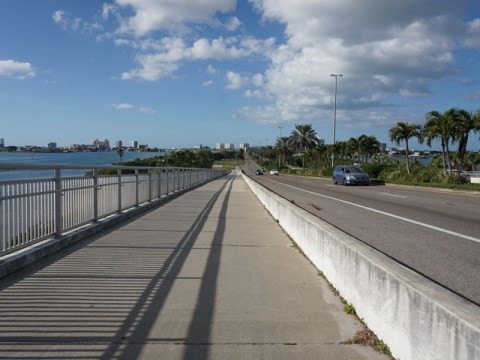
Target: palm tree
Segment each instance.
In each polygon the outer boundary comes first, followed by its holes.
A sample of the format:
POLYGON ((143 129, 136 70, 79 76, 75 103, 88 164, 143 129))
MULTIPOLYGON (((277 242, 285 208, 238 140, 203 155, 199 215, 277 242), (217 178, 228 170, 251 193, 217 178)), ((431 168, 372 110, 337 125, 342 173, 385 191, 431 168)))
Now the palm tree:
POLYGON ((389 134, 390 140, 394 142, 399 145, 401 141, 405 142, 406 153, 406 157, 407 173, 410 174, 409 155, 409 140, 414 137, 418 139, 419 143, 423 143, 423 139, 422 135, 421 126, 417 124, 412 124, 405 122, 397 122, 395 127, 394 127, 389 130, 389 134))
POLYGON ((348 151, 350 154, 352 158, 354 155, 358 157, 360 156, 359 150, 360 152, 360 146, 358 138, 351 137, 348 141, 347 143, 348 145, 348 151))
POLYGON ((449 145, 451 141, 455 141, 456 137, 454 133, 454 119, 455 109, 451 109, 442 114, 437 111, 432 111, 426 114, 426 121, 423 128, 423 135, 426 140, 426 145, 431 146, 431 141, 437 138, 440 139, 442 151, 443 164, 444 174, 450 173, 451 169, 450 152, 449 145))
POLYGON ((118 146, 116 151, 120 158, 120 162, 124 154, 124 148, 120 146, 118 146))
POLYGON ((290 142, 291 146, 302 153, 302 159, 303 167, 305 166, 304 155, 305 150, 315 147, 318 144, 319 140, 317 136, 316 131, 313 129, 311 124, 296 124, 294 129, 291 134, 290 138, 290 142))
POLYGON ((466 111, 462 109, 456 109, 454 118, 453 119, 453 129, 455 136, 458 140, 458 150, 457 154, 458 164, 458 169, 462 168, 467 149, 467 145, 470 132, 478 133, 476 132, 480 130, 480 109, 475 113, 471 113, 466 111))
POLYGON ((359 156, 360 154, 365 156, 365 161, 363 162, 367 163, 368 161, 368 157, 370 157, 380 152, 380 142, 376 139, 377 138, 373 135, 368 136, 363 134, 358 139, 358 148, 359 156))
POLYGON ((291 153, 290 141, 289 137, 278 137, 275 145, 275 149, 277 153, 279 156, 279 166, 280 168, 282 161, 282 157, 283 159, 283 163, 285 163, 285 161, 286 155, 291 153))

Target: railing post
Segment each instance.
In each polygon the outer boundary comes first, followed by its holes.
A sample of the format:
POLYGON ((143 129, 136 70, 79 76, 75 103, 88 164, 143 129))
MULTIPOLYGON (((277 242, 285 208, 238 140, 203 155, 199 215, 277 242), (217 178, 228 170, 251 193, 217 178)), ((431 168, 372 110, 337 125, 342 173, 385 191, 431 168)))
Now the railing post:
POLYGON ((152 170, 148 169, 148 200, 149 202, 152 201, 152 176, 151 171, 152 170))
POLYGON ((93 220, 94 222, 98 222, 98 191, 100 190, 98 187, 98 169, 93 169, 93 220))
POLYGON ((139 205, 139 169, 135 169, 135 202, 135 206, 138 207, 139 205))
POLYGON ((121 213, 122 209, 122 171, 121 169, 117 169, 117 174, 118 192, 118 213, 121 213))
MULTIPOLYGON (((6 228, 7 228, 3 214, 3 212, 4 204, 2 200, 0 200, 0 235, 2 239, 1 250, 2 252, 6 250, 7 246, 6 245, 7 236, 6 235, 6 228)), ((5 186, 0 186, 0 197, 7 195, 3 192, 5 192, 5 186)))
POLYGON ((158 197, 160 200, 161 196, 161 176, 162 172, 161 169, 158 169, 158 195, 159 193, 158 197))
POLYGON ((167 168, 166 173, 166 195, 170 194, 169 193, 169 174, 168 176, 169 172, 167 168))
POLYGON ((55 185, 54 200, 55 208, 54 212, 55 230, 54 236, 58 238, 61 236, 62 230, 62 218, 61 213, 62 215, 61 202, 62 191, 61 180, 61 171, 58 167, 55 170, 55 185))
POLYGON ((176 188, 175 192, 176 191, 180 190, 180 176, 179 171, 181 170, 177 169, 176 172, 176 188))

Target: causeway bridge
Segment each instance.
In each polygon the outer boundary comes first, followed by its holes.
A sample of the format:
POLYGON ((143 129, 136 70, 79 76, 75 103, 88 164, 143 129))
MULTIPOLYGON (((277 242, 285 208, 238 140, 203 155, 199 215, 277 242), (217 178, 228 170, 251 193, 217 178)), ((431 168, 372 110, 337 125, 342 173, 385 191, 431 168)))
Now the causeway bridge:
MULTIPOLYGON (((76 180, 62 178, 59 167, 48 180, 14 181, 0 182, 0 212, 3 255, 0 259, 0 305, 0 359, 349 359, 390 359, 369 347, 350 343, 363 334, 364 327, 359 320, 347 314, 333 286, 343 295, 343 285, 327 274, 333 285, 329 285, 319 274, 317 262, 312 252, 322 248, 321 242, 350 241, 330 229, 316 230, 317 222, 297 209, 292 210, 294 205, 277 198, 237 170, 231 172, 194 169, 117 169, 117 174, 101 177, 95 168, 90 177, 80 177, 76 180), (299 241, 290 229, 293 222, 303 233, 299 241), (318 245, 315 250, 307 238, 314 233, 318 245)), ((401 359, 476 359, 480 352, 478 317, 465 321, 454 313, 447 319, 440 309, 419 299, 415 285, 411 291, 418 301, 404 306, 431 306, 435 320, 444 322, 456 343, 426 345, 420 338, 417 344, 407 345, 406 351, 390 345, 388 331, 380 327, 373 329, 392 349, 393 355, 401 359), (422 346, 426 354, 411 354, 422 346)), ((407 302, 399 280, 387 279, 381 271, 369 265, 369 276, 384 286, 400 288, 400 301, 407 302)), ((359 268, 367 269, 355 246, 351 243, 349 259, 359 268)), ((478 314, 478 309, 465 306, 465 314, 478 314)), ((442 327, 434 335, 446 340, 442 327)), ((409 312, 404 321, 415 322, 409 312)), ((384 260, 374 257, 374 266, 384 260)))

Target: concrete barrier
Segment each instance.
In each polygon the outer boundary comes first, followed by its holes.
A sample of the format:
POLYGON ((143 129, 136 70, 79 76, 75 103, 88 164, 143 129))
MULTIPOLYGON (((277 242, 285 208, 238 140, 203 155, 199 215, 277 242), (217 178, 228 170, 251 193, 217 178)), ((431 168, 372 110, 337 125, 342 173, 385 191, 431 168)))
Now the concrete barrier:
POLYGON ((480 360, 480 308, 421 276, 355 239, 270 191, 244 175, 245 180, 258 198, 272 215, 318 269, 321 270, 345 300, 354 305, 358 315, 389 347, 394 357, 400 360, 420 359, 425 360, 480 360))

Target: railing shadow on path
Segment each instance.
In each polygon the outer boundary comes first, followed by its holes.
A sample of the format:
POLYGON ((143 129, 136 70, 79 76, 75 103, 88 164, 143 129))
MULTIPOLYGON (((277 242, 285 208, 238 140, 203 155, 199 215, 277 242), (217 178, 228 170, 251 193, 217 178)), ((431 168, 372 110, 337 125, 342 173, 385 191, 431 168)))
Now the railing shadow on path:
MULTIPOLYGON (((134 359, 139 357, 145 343, 152 342, 164 343, 177 342, 185 345, 184 359, 207 359, 209 351, 208 347, 215 301, 215 291, 221 253, 220 245, 225 228, 225 216, 235 175, 230 175, 216 181, 226 181, 216 192, 209 191, 197 196, 203 204, 200 212, 196 209, 187 214, 191 220, 189 228, 179 229, 171 226, 163 229, 166 220, 158 219, 161 224, 153 229, 135 229, 135 220, 92 240, 86 240, 63 253, 63 258, 47 261, 47 266, 35 265, 28 276, 28 271, 16 278, 5 279, 0 288, 0 358, 40 358, 99 359, 134 359), (217 201, 223 201, 204 273, 200 280, 200 286, 195 308, 186 337, 175 339, 153 339, 150 335, 155 319, 161 311, 182 268, 217 201), (177 242, 162 243, 153 241, 163 232, 168 232, 179 238, 177 242), (137 238, 124 241, 115 239, 118 230, 123 233, 131 232, 137 238), (128 226, 134 226, 134 231, 129 230, 128 226)), ((143 221, 155 222, 154 218, 143 221)))

